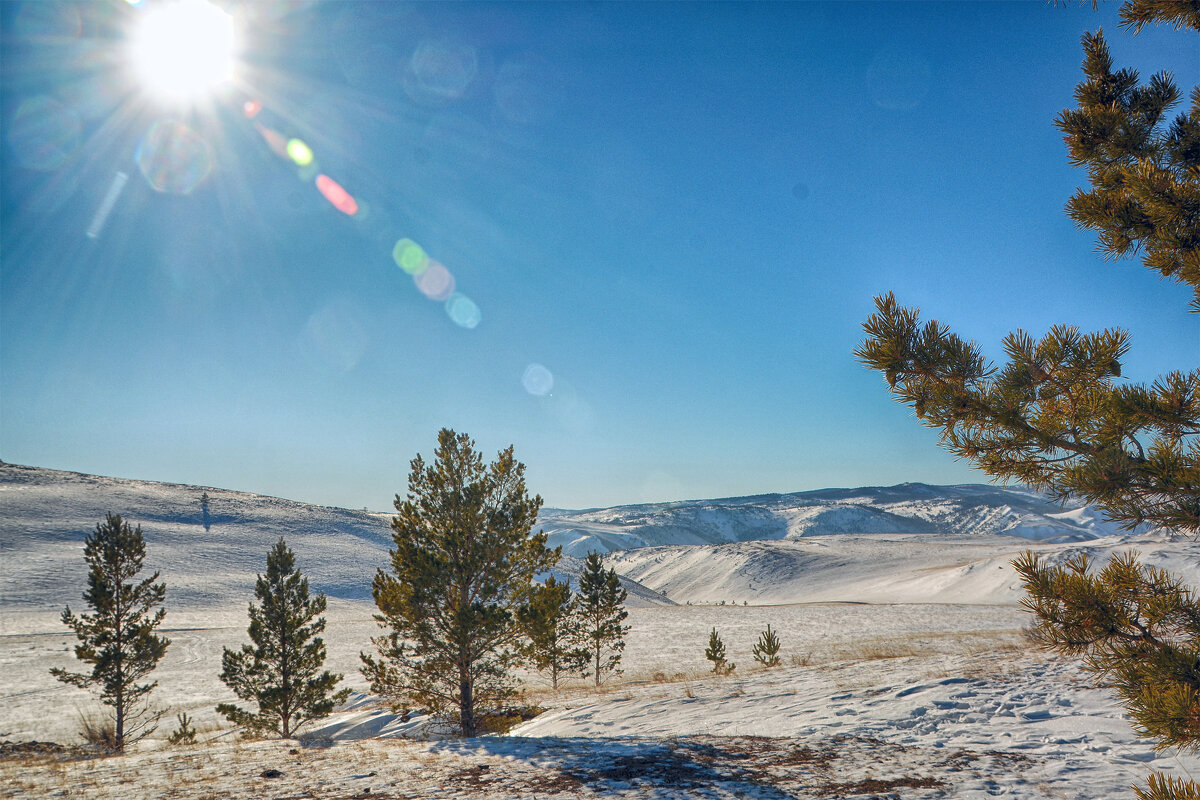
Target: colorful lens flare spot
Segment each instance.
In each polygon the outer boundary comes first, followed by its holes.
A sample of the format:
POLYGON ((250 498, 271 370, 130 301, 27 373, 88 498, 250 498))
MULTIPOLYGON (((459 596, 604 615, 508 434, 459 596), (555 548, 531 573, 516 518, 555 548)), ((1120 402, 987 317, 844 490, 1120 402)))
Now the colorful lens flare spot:
POLYGON ((248 100, 243 105, 243 113, 247 119, 253 119, 261 112, 262 108, 261 102, 254 100, 248 100))
POLYGON ((407 238, 401 238, 394 246, 392 255, 396 264, 407 273, 414 276, 419 275, 428 267, 429 259, 424 250, 412 240, 407 238))
POLYGON ((288 158, 287 143, 287 139, 275 130, 266 127, 259 123, 255 123, 255 127, 269 147, 274 153, 282 158, 288 158))
POLYGON ((191 193, 213 170, 213 155, 211 147, 203 138, 186 126, 176 121, 164 120, 153 124, 139 143, 135 155, 135 160, 141 173, 151 187, 158 192, 186 195, 191 193))
POLYGON ((314 156, 312 150, 301 140, 293 138, 287 142, 286 148, 286 152, 293 162, 299 166, 305 166, 312 163, 314 156))
POLYGON ((358 211, 358 205, 354 198, 344 189, 340 185, 324 174, 319 174, 316 179, 316 186, 323 196, 336 208, 347 215, 352 216, 358 211))
POLYGON ((446 313, 455 324, 467 329, 474 329, 481 322, 481 313, 478 307, 471 299, 460 293, 454 292, 445 303, 446 313))
POLYGON ((443 301, 447 299, 455 292, 455 279, 448 269, 438 261, 429 258, 427 268, 419 274, 413 276, 414 282, 419 290, 429 299, 437 301, 443 301))

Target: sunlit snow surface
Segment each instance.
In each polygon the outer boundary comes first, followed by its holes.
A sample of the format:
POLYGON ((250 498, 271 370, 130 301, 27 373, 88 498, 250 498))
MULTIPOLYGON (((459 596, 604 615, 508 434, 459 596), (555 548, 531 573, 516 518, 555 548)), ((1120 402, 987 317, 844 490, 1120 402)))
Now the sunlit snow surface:
MULTIPOLYGON (((1019 632, 1026 619, 1008 560, 1027 547, 1057 559, 1082 549, 1100 558, 1127 547, 1197 583, 1200 546, 1161 535, 1117 536, 1056 544, 1003 534, 1005 513, 979 513, 979 495, 1000 492, 991 508, 1009 507, 1030 526, 1055 517, 1075 530, 1111 535, 1089 509, 1037 510, 1038 497, 984 487, 895 487, 885 490, 845 490, 861 519, 975 520, 975 533, 897 531, 787 535, 820 515, 786 496, 651 507, 546 513, 546 528, 571 517, 655 534, 664 546, 611 553, 608 561, 633 579, 625 673, 597 691, 579 682, 553 693, 538 676, 528 676, 531 701, 549 709, 505 738, 411 742, 397 737, 437 734, 421 714, 404 720, 366 694, 357 659, 376 632, 368 581, 387 562, 388 514, 318 507, 219 489, 122 480, 0 465, 0 739, 73 741, 80 711, 96 708, 94 697, 51 678, 50 667, 75 667, 72 638, 57 619, 64 603, 80 611, 84 577, 81 540, 110 509, 143 526, 149 564, 168 583, 166 633, 174 641, 156 674, 163 709, 191 713, 210 742, 197 750, 145 750, 126 758, 49 768, 0 761, 1 796, 46 796, 66 788, 87 797, 298 796, 351 798, 370 790, 387 797, 723 797, 1080 798, 1121 797, 1152 768, 1200 775, 1200 761, 1155 754, 1133 732, 1108 693, 1089 687, 1075 663, 1036 652, 1019 632), (284 535, 315 590, 329 594, 328 663, 357 693, 348 705, 309 733, 308 745, 246 744, 216 729, 215 703, 234 699, 218 679, 221 649, 245 643, 246 607, 269 546, 284 535), (768 622, 782 637, 784 666, 771 671, 755 669, 749 649, 768 622), (712 678, 702 654, 712 627, 718 628, 738 668, 730 678, 712 678), (793 529, 773 538, 745 542, 756 518, 769 528, 787 502, 793 529), (705 538, 722 525, 726 535, 714 544, 688 544, 684 534, 705 538), (268 784, 257 775, 269 767, 284 770, 287 782, 268 784), (686 532, 688 514, 715 526, 686 532)), ((577 575, 579 561, 565 558, 558 572, 577 575)), ((844 499, 826 497, 825 511, 844 499)))

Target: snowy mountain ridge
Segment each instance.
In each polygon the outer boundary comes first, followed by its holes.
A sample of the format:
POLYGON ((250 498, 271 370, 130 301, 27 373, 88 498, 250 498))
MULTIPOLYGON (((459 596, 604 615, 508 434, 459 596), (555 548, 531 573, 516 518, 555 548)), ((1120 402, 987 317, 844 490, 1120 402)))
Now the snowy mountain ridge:
POLYGON ((1124 533, 1095 508, 1079 502, 1058 503, 1030 489, 971 484, 943 486, 909 483, 886 487, 868 487, 625 506, 577 511, 545 509, 540 520, 553 545, 562 545, 565 553, 581 556, 592 550, 606 552, 652 546, 720 544, 758 540, 786 540, 841 534, 925 534, 1002 535, 1051 543, 1081 542, 1124 533))

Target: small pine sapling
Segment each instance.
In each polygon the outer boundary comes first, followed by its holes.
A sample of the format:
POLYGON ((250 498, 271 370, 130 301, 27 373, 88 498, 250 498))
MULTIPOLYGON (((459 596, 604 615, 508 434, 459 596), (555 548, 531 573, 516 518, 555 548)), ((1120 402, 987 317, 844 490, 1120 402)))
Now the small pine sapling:
POLYGON ((179 712, 177 716, 178 728, 167 737, 170 745, 177 746, 192 745, 196 743, 197 732, 192 725, 192 720, 186 712, 179 712))
POLYGON ((752 653, 755 660, 767 668, 779 666, 781 661, 778 655, 780 648, 780 641, 777 635, 768 623, 766 630, 760 634, 758 641, 752 648, 752 653))
POLYGON ((578 602, 578 614, 590 655, 592 672, 596 686, 600 685, 604 673, 620 673, 619 665, 625 645, 624 636, 630 627, 622 624, 629 614, 622 605, 627 598, 627 591, 622 587, 614 569, 605 570, 600 555, 592 551, 586 558, 584 570, 580 579, 580 594, 578 602))
POLYGON ((343 676, 322 670, 326 655, 325 643, 317 635, 325 629, 326 599, 324 593, 309 599, 308 582, 295 567, 294 556, 281 537, 267 556, 267 574, 258 576, 255 591, 261 605, 250 604, 248 633, 255 646, 243 645, 240 651, 224 650, 220 678, 240 699, 257 703, 257 712, 247 711, 228 703, 217 705, 217 711, 235 724, 257 733, 273 732, 283 738, 292 738, 302 725, 327 715, 349 695, 349 690, 333 691, 343 676))
POLYGON ((145 546, 140 526, 133 528, 118 515, 110 513, 85 540, 84 557, 89 566, 88 589, 82 596, 95 613, 74 615, 68 606, 62 613, 62 622, 72 629, 81 643, 75 647, 76 659, 94 665, 91 674, 72 673, 59 667, 49 671, 59 680, 81 688, 100 686, 102 703, 114 709, 110 750, 119 753, 128 745, 154 732, 161 714, 150 711, 145 705, 146 696, 157 686, 157 682, 141 683, 156 667, 169 645, 169 640, 154 633, 167 613, 161 608, 154 610, 165 598, 165 583, 157 582, 158 572, 137 583, 131 582, 143 568, 145 546))
POLYGON ((713 673, 720 675, 729 675, 735 670, 736 664, 729 662, 726 657, 726 649, 715 627, 710 632, 709 645, 705 652, 706 658, 713 663, 713 673))

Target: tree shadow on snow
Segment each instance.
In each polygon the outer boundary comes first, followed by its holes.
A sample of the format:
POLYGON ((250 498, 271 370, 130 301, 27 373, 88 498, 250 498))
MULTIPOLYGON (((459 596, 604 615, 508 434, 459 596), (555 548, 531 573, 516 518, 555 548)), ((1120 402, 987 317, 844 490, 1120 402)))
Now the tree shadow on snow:
POLYGON ((792 800, 795 796, 775 785, 774 778, 755 769, 750 756, 737 742, 712 742, 687 737, 668 741, 616 738, 491 737, 440 741, 432 747, 431 751, 462 756, 491 756, 526 761, 533 769, 523 776, 504 769, 504 774, 492 776, 488 764, 477 763, 465 766, 449 778, 455 789, 485 791, 490 788, 527 795, 535 792, 574 791, 585 787, 596 793, 624 794, 633 791, 640 797, 655 797, 659 790, 686 790, 688 795, 715 792, 717 796, 751 796, 765 800, 792 800), (522 785, 514 786, 514 778, 522 785))

